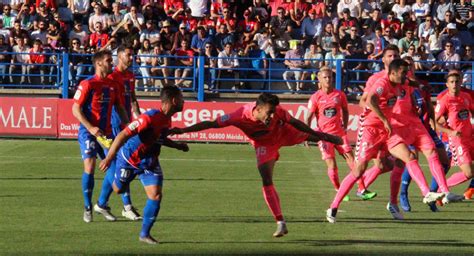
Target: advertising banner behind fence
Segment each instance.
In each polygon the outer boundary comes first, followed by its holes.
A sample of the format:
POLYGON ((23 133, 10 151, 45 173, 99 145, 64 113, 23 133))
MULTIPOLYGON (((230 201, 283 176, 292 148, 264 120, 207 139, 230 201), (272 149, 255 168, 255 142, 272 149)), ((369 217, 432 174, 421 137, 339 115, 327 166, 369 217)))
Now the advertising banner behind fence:
POLYGON ((30 98, 14 97, 0 97, 0 136, 24 136, 47 137, 57 137, 57 99, 30 98))
MULTIPOLYGON (((79 124, 72 114, 71 110, 73 102, 72 100, 58 99, 26 98, 0 98, 0 136, 43 137, 69 138, 76 139, 79 124)), ((184 108, 183 112, 176 114, 173 118, 173 126, 180 127, 184 127, 192 125, 198 122, 212 120, 226 113, 232 112, 246 103, 214 102, 186 102, 184 108)), ((220 129, 213 129, 200 132, 184 134, 172 137, 173 139, 190 141, 235 142, 244 142, 248 141, 245 135, 238 129, 234 127, 227 127, 220 129)), ((354 113, 360 113, 360 107, 357 105, 349 105, 350 118, 348 128, 349 140, 354 143, 357 128, 358 118, 354 113)), ((306 104, 298 103, 293 104, 287 103, 282 103, 282 106, 289 111, 291 115, 303 121, 307 115, 308 111, 306 104)), ((152 108, 159 108, 160 101, 143 100, 139 102, 142 112, 152 108)), ((313 119, 311 126, 316 128, 316 123, 313 119)))

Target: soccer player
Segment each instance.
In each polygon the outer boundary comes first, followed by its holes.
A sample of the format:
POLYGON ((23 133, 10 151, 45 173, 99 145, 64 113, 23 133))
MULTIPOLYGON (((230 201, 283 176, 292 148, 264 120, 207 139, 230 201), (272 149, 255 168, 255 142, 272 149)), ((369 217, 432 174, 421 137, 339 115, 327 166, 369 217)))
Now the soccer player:
MULTIPOLYGON (((345 94, 338 90, 334 89, 332 81, 332 70, 327 67, 322 67, 318 73, 318 78, 320 90, 312 95, 308 102, 309 114, 306 119, 306 124, 309 126, 314 116, 317 121, 318 129, 323 132, 340 136, 344 143, 339 146, 328 142, 320 141, 319 146, 323 158, 328 168, 328 176, 337 192, 339 188, 338 168, 335 158, 335 147, 341 155, 345 158, 350 169, 353 168, 354 157, 352 152, 352 148, 349 143, 346 132, 349 116, 347 101, 345 94)), ((377 195, 376 193, 364 190, 360 195, 362 199, 367 200, 371 199, 377 195)), ((359 179, 359 186, 365 187, 361 179, 359 179)))
MULTIPOLYGON (((389 66, 392 61, 400 57, 399 52, 398 46, 391 44, 384 48, 382 56, 382 61, 384 64, 384 70, 381 71, 374 74, 367 80, 363 95, 361 97, 359 104, 364 110, 363 111, 359 118, 359 128, 363 125, 366 115, 371 112, 370 111, 366 104, 368 96, 370 90, 377 80, 383 77, 388 75, 389 66)), ((387 157, 390 154, 386 151, 380 151, 377 156, 374 160, 374 166, 366 171, 362 176, 363 182, 367 189, 376 179, 382 173, 391 171, 392 169, 396 172, 403 168, 403 164, 398 161, 394 162, 387 157)), ((358 138, 362 136, 363 129, 359 129, 358 138)), ((358 150, 356 147, 356 151, 358 150)))
POLYGON ((163 145, 187 152, 189 149, 186 143, 177 143, 167 138, 168 132, 171 125, 171 117, 176 113, 182 111, 184 103, 182 94, 178 87, 174 86, 166 86, 161 91, 161 106, 159 110, 152 109, 142 114, 117 135, 106 157, 100 164, 100 169, 104 171, 108 169, 115 157, 116 164, 113 176, 111 182, 113 188, 116 193, 124 193, 132 180, 138 176, 144 187, 147 198, 146 204, 143 211, 143 219, 142 228, 138 240, 150 244, 156 244, 159 242, 150 235, 150 231, 159 213, 162 196, 163 174, 158 158, 161 149, 161 145, 163 145))
MULTIPOLYGON (((426 127, 420 120, 415 111, 415 101, 414 96, 415 88, 419 88, 420 84, 414 76, 414 64, 412 60, 408 60, 408 64, 412 68, 409 76, 408 83, 400 84, 401 93, 398 97, 397 102, 394 107, 391 122, 392 126, 397 132, 406 144, 412 146, 416 151, 421 151, 428 161, 430 171, 440 188, 440 192, 444 193, 443 203, 448 204, 446 203, 461 201, 464 197, 451 193, 446 183, 445 172, 436 149, 435 144, 426 127)), ((415 181, 425 195, 428 190, 423 172, 412 172, 408 171, 415 181)), ((393 189, 390 204, 397 204, 398 191, 393 189)), ((396 173, 400 175, 390 182, 397 182, 392 185, 399 189, 400 185, 401 173, 396 173)), ((428 107, 427 112, 428 118, 434 120, 434 111, 428 107)), ((430 206, 435 204, 433 201, 430 206)), ((431 191, 436 193, 437 190, 431 191)))
MULTIPOLYGON (((441 164, 445 174, 448 172, 450 166, 449 163, 449 157, 445 149, 445 145, 438 136, 438 135, 431 125, 431 124, 435 124, 434 115, 434 109, 431 103, 431 94, 432 90, 431 86, 427 83, 420 82, 419 88, 414 87, 413 93, 414 101, 418 116, 433 141, 441 164)), ((411 181, 411 177, 406 168, 403 174, 400 191, 400 204, 402 209, 406 212, 411 211, 411 206, 408 197, 408 188, 411 181)), ((416 80, 414 71, 413 59, 407 56, 402 58, 411 65, 411 79, 416 80)), ((430 187, 430 191, 435 192, 438 190, 439 186, 434 177, 433 176, 430 187)), ((433 212, 437 212, 438 210, 435 203, 432 203, 428 205, 433 212)))
POLYGON ((257 160, 257 167, 261 175, 263 186, 262 190, 264 198, 273 216, 277 223, 277 229, 273 236, 280 237, 287 234, 288 230, 281 210, 279 196, 273 184, 273 172, 274 166, 279 157, 279 149, 283 146, 289 146, 302 143, 305 141, 317 142, 321 140, 327 141, 338 145, 342 145, 342 139, 336 136, 320 132, 314 131, 303 122, 292 117, 288 112, 279 106, 279 98, 275 95, 267 93, 262 93, 258 98, 256 102, 247 104, 241 107, 232 113, 224 115, 213 121, 206 121, 184 128, 173 128, 170 134, 179 134, 199 131, 212 128, 220 128, 230 126, 235 126, 244 132, 250 140, 255 149, 257 160))
POLYGON ((112 71, 112 53, 109 51, 100 51, 95 54, 92 59, 95 70, 95 75, 88 79, 82 81, 79 85, 74 97, 72 112, 74 116, 80 123, 78 135, 78 140, 84 165, 84 171, 82 177, 82 187, 85 205, 85 209, 83 219, 86 223, 93 221, 91 206, 91 201, 94 184, 94 171, 96 163, 97 154, 104 151, 97 142, 97 137, 105 136, 111 139, 112 135, 111 122, 112 107, 114 106, 119 114, 123 124, 128 123, 127 115, 118 95, 117 83, 107 77, 112 71))
MULTIPOLYGON (((120 99, 124 105, 129 120, 133 120, 133 113, 136 117, 140 115, 139 105, 135 93, 135 76, 129 69, 133 61, 133 48, 128 46, 120 46, 117 51, 118 64, 112 73, 108 77, 112 80, 116 81, 119 85, 118 90, 118 94, 120 99)), ((103 181, 101 192, 97 203, 94 207, 94 211, 104 216, 108 221, 115 221, 116 217, 111 213, 108 204, 109 197, 113 190, 110 182, 111 178, 106 176, 110 175, 113 177, 115 169, 115 161, 112 161, 110 171, 107 171, 103 181)), ((142 219, 141 217, 133 206, 131 201, 129 187, 127 187, 127 190, 121 195, 124 207, 122 211, 122 216, 133 221, 142 219)), ((112 126, 113 138, 119 134, 122 128, 118 113, 115 108, 113 108, 112 117, 112 126)))
POLYGON ((461 77, 457 72, 448 74, 446 85, 449 91, 439 99, 435 109, 437 125, 439 130, 449 135, 449 144, 453 155, 452 162, 460 168, 461 172, 454 173, 446 182, 449 187, 457 185, 473 178, 472 154, 474 154, 472 138, 472 126, 470 122, 471 117, 474 110, 474 104, 469 94, 460 91, 461 77), (447 125, 441 122, 443 118, 447 121, 447 125))
MULTIPOLYGON (((400 93, 400 85, 405 83, 408 70, 408 63, 400 59, 396 59, 391 62, 389 66, 388 75, 377 80, 368 93, 367 104, 371 111, 367 114, 363 123, 359 129, 361 130, 357 145, 355 168, 345 177, 337 194, 331 206, 327 211, 326 216, 327 220, 331 223, 335 223, 338 208, 343 197, 347 194, 354 184, 362 175, 366 169, 368 162, 377 156, 379 151, 384 151, 388 150, 392 155, 405 163, 410 173, 422 173, 421 169, 416 159, 414 159, 397 130, 392 128, 391 120, 393 108, 400 93)), ((422 192, 424 196, 423 202, 426 203, 432 202, 443 197, 444 193, 437 193, 431 192, 422 188, 422 192)), ((396 219, 403 219, 398 209, 388 209, 396 219), (392 211, 398 210, 396 216, 392 211)), ((391 192, 393 189, 393 184, 391 181, 391 192)), ((391 203, 386 207, 391 208, 391 203)))
MULTIPOLYGON (((471 181, 469 185, 464 194, 465 198, 466 199, 470 199, 473 197, 474 193, 474 179, 471 179, 471 181)), ((460 91, 463 92, 468 93, 471 97, 472 100, 474 100, 474 90, 469 89, 465 87, 460 87, 460 91)), ((443 97, 449 90, 445 90, 439 94, 437 98, 439 99, 443 97)), ((452 72, 461 74, 459 71, 455 70, 451 70, 450 73, 452 72)), ((473 138, 474 140, 474 133, 472 133, 473 138)), ((449 142, 448 145, 449 147, 449 142)))

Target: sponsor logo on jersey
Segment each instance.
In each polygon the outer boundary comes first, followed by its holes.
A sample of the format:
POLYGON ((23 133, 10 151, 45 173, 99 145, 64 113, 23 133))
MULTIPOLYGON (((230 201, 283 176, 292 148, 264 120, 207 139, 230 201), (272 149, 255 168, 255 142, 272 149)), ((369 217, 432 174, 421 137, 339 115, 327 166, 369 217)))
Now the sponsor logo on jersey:
POLYGON ((458 113, 458 115, 457 115, 460 120, 465 120, 469 119, 469 111, 466 109, 462 109, 464 110, 460 110, 458 113))
POLYGON ((397 97, 395 96, 393 97, 388 99, 387 102, 387 106, 392 107, 394 106, 397 100, 397 97))
POLYGON ((335 108, 327 108, 325 109, 324 110, 324 116, 325 116, 329 118, 333 117, 337 115, 337 109, 335 108))

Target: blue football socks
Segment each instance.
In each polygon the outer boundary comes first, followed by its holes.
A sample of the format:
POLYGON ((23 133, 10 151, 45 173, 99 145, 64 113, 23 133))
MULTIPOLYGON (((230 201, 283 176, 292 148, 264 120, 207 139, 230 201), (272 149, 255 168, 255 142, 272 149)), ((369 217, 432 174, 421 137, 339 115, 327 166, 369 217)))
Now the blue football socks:
POLYGON ((84 200, 84 205, 87 210, 89 210, 91 209, 92 201, 91 203, 92 194, 94 186, 94 174, 89 174, 84 171, 82 177, 82 188, 84 200))
POLYGON ((150 231, 155 221, 157 216, 160 209, 160 205, 161 201, 159 200, 155 200, 147 199, 147 200, 146 204, 144 208, 144 212, 142 228, 140 233, 140 237, 146 237, 150 236, 150 231))

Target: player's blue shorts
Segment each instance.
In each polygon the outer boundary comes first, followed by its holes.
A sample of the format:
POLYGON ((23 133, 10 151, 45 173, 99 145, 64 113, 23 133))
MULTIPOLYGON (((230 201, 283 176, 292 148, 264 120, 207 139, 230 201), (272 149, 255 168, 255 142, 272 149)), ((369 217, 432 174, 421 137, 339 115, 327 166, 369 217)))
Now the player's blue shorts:
POLYGON ((81 154, 83 160, 99 155, 100 158, 104 159, 105 157, 105 153, 103 149, 97 141, 96 137, 88 132, 87 129, 82 129, 80 128, 78 132, 78 142, 80 146, 81 154))
POLYGON ((443 142, 441 140, 436 132, 437 131, 434 131, 431 127, 428 132, 429 132, 429 134, 433 140, 435 144, 436 148, 445 148, 445 146, 443 142))
POLYGON ((130 182, 134 180, 136 176, 138 176, 143 186, 149 186, 154 185, 162 187, 163 183, 163 176, 161 167, 159 163, 154 167, 152 168, 139 169, 129 164, 121 154, 121 152, 119 152, 116 159, 116 165, 114 177, 114 183, 120 191, 126 190, 124 189, 129 186, 130 182))
POLYGON ((112 130, 113 138, 111 139, 115 139, 115 138, 122 130, 120 126, 121 125, 115 126, 116 125, 112 125, 112 130))

